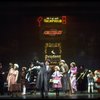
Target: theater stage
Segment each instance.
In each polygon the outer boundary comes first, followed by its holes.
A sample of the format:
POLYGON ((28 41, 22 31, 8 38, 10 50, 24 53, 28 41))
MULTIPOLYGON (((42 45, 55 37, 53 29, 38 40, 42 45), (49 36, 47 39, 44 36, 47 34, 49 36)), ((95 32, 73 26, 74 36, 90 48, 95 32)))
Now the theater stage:
MULTIPOLYGON (((96 93, 90 94, 86 92, 82 93, 79 93, 68 95, 65 96, 61 91, 58 98, 57 98, 54 92, 49 92, 49 96, 48 99, 57 99, 55 98, 60 99, 82 99, 80 98, 87 99, 96 99, 100 98, 100 93, 96 93)), ((0 99, 42 99, 39 92, 35 93, 37 94, 32 94, 28 93, 25 95, 21 95, 21 93, 17 93, 19 94, 13 96, 13 97, 9 95, 5 94, 6 95, 0 95, 0 99)))

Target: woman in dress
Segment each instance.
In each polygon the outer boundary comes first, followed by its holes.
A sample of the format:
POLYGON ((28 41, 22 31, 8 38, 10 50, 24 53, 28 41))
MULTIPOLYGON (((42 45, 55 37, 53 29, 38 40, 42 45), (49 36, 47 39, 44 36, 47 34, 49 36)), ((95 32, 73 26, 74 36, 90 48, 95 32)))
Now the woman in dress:
POLYGON ((77 91, 76 76, 77 72, 77 67, 75 63, 76 62, 72 62, 71 64, 70 62, 70 78, 71 88, 71 92, 74 93, 77 91))
POLYGON ((14 90, 15 89, 17 88, 13 87, 14 86, 12 85, 17 83, 19 71, 18 72, 19 65, 18 64, 14 64, 14 66, 10 68, 10 69, 7 76, 8 89, 8 93, 9 91, 11 95, 14 90))

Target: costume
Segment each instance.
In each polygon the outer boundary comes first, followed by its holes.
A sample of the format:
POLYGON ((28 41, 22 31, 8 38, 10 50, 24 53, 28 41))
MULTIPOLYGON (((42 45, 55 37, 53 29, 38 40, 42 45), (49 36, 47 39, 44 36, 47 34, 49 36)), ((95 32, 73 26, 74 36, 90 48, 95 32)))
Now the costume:
POLYGON ((76 67, 71 67, 70 70, 71 75, 70 73, 70 79, 71 85, 72 93, 76 92, 77 90, 76 77, 77 71, 77 67, 75 66, 76 67))
POLYGON ((51 71, 49 66, 50 65, 46 63, 48 62, 49 63, 48 61, 44 62, 41 62, 37 61, 37 64, 41 67, 38 73, 37 79, 37 83, 36 86, 39 90, 40 89, 42 99, 43 97, 44 99, 44 95, 47 99, 48 95, 49 85, 50 75, 50 71, 51 71), (45 95, 44 94, 45 92, 45 95))
POLYGON ((90 90, 93 94, 94 90, 94 80, 93 76, 94 78, 92 71, 90 69, 88 75, 87 73, 88 85, 88 93, 90 93, 90 90))
POLYGON ((53 87, 56 91, 56 96, 59 96, 59 89, 62 88, 61 77, 62 76, 63 76, 59 71, 55 71, 52 75, 53 81, 52 79, 53 83, 53 87))
POLYGON ((94 73, 94 82, 95 84, 94 85, 95 87, 98 91, 100 94, 100 70, 96 70, 94 73))

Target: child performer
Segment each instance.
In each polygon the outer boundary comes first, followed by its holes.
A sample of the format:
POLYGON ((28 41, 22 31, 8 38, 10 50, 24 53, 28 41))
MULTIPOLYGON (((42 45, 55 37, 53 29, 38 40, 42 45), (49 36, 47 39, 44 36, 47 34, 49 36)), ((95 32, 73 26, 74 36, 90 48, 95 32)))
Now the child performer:
POLYGON ((60 68, 57 66, 55 66, 54 70, 55 70, 52 75, 53 80, 52 78, 53 86, 53 87, 56 91, 56 97, 60 96, 59 95, 59 89, 63 88, 62 87, 61 78, 63 76, 60 72, 60 68))

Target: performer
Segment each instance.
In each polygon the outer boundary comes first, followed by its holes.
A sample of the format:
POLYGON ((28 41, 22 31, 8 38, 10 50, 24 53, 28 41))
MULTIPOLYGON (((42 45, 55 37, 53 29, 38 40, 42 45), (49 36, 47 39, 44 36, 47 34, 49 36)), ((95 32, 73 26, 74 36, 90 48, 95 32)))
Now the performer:
POLYGON ((77 83, 77 89, 79 92, 83 92, 87 90, 87 75, 88 69, 85 68, 84 65, 80 65, 78 68, 77 75, 76 74, 77 80, 76 79, 77 83))
POLYGON ((50 76, 50 70, 51 72, 50 64, 50 60, 48 59, 46 59, 45 62, 41 62, 37 61, 35 62, 41 67, 39 73, 38 72, 37 84, 37 88, 40 89, 41 95, 43 99, 44 97, 44 95, 47 99, 48 97, 49 84, 50 76), (45 95, 44 94, 45 92, 45 95))
POLYGON ((16 92, 16 87, 13 87, 13 85, 17 83, 19 72, 18 70, 19 66, 18 64, 14 64, 14 67, 11 67, 11 68, 8 73, 7 77, 8 89, 8 93, 9 91, 12 95, 14 94, 12 94, 15 89, 16 92))
POLYGON ((70 84, 69 80, 70 82, 69 78, 68 73, 69 68, 66 62, 64 61, 66 60, 61 60, 59 65, 60 67, 60 71, 62 72, 63 78, 62 76, 62 81, 63 91, 66 96, 68 92, 69 95, 70 91, 70 84))
POLYGON ((32 93, 36 94, 37 89, 36 86, 38 73, 40 69, 40 66, 35 66, 33 62, 32 63, 31 61, 30 66, 28 70, 26 76, 27 81, 28 79, 29 87, 32 89, 30 93, 32 94, 32 93))
POLYGON ((26 67, 22 67, 20 77, 21 87, 22 91, 22 95, 25 95, 26 93, 26 86, 27 82, 26 77, 26 67))
POLYGON ((94 73, 94 85, 98 92, 99 94, 100 92, 100 70, 95 70, 94 73))
POLYGON ((92 71, 90 69, 88 75, 87 73, 88 85, 88 93, 92 92, 93 94, 94 90, 94 76, 92 71))
POLYGON ((71 92, 74 93, 77 91, 76 76, 77 72, 77 67, 75 62, 71 62, 73 63, 70 63, 70 76, 71 88, 71 92))
POLYGON ((26 79, 27 79, 29 83, 33 82, 33 79, 34 75, 33 77, 34 72, 33 74, 34 65, 32 61, 29 66, 29 68, 26 75, 26 79))
POLYGON ((56 93, 56 97, 60 96, 59 95, 59 89, 63 88, 62 87, 62 84, 61 79, 63 75, 60 73, 60 69, 59 66, 55 66, 55 69, 53 70, 55 70, 52 75, 51 75, 53 79, 52 78, 53 86, 54 90, 55 88, 56 93))

